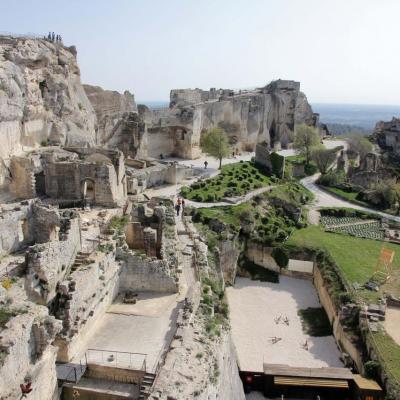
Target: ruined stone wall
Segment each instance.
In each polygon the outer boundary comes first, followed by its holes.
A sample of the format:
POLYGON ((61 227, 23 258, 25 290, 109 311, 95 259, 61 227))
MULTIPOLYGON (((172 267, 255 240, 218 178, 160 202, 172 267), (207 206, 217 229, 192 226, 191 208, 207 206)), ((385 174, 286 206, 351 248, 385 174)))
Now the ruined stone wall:
POLYGON ((19 251, 28 245, 33 243, 34 240, 33 227, 31 223, 32 215, 32 201, 22 201, 24 202, 4 205, 3 204, 0 213, 0 257, 4 256, 13 252, 19 251))
POLYGON ((125 262, 122 268, 121 274, 120 287, 120 291, 143 291, 166 292, 176 293, 178 290, 178 285, 175 280, 175 277, 171 275, 171 272, 166 261, 150 259, 143 255, 138 255, 128 252, 122 256, 125 262))
MULTIPOLYGON (((24 150, 28 150, 39 146, 41 142, 49 140, 55 143, 66 144, 93 144, 95 139, 95 124, 96 116, 80 82, 80 74, 76 58, 76 49, 67 47, 41 39, 16 38, 0 36, 0 80, 2 84, 0 91, 0 128, 1 141, 0 158, 8 165, 10 156, 20 154, 24 150)), ((0 179, 0 185, 4 181, 4 169, 0 179)))
POLYGON ((54 240, 49 242, 35 245, 31 247, 26 257, 27 263, 26 289, 32 299, 40 304, 47 304, 56 296, 56 285, 63 280, 70 267, 74 263, 76 254, 81 250, 81 244, 80 221, 78 217, 75 217, 70 220, 70 226, 67 232, 63 233, 58 240, 54 240))
POLYGON ((79 200, 83 200, 83 185, 85 180, 91 181, 94 186, 94 204, 112 207, 117 206, 121 206, 125 203, 127 194, 126 187, 126 180, 123 162, 118 165, 118 175, 114 166, 104 163, 97 163, 56 162, 46 164, 45 169, 46 193, 49 197, 58 199, 79 200))
POLYGON ((115 91, 105 90, 97 86, 83 85, 86 93, 96 113, 97 118, 96 133, 97 143, 112 149, 118 148, 127 156, 135 157, 141 154, 146 144, 144 138, 145 128, 141 117, 138 113, 137 107, 135 102, 134 95, 127 91, 122 94, 115 91))
POLYGON ((15 156, 11 158, 10 167, 10 173, 12 177, 12 180, 9 186, 10 192, 18 199, 30 199, 36 197, 35 181, 34 174, 31 167, 31 160, 27 159, 28 158, 16 157, 15 156))
POLYGON ((128 192, 135 194, 146 189, 147 188, 159 186, 166 183, 173 184, 179 183, 195 174, 195 171, 191 168, 179 166, 174 163, 165 164, 159 163, 158 164, 142 169, 133 170, 131 169, 127 172, 128 192))
POLYGON ((209 100, 210 95, 208 91, 202 90, 197 88, 195 89, 174 89, 170 91, 170 107, 192 105, 209 100))
POLYGON ((6 400, 19 400, 21 396, 20 384, 24 383, 26 378, 32 382, 32 391, 29 395, 30 399, 51 400, 57 397, 57 379, 55 367, 56 349, 51 344, 60 328, 59 324, 54 318, 49 316, 47 308, 27 301, 22 288, 18 284, 14 284, 12 288, 7 291, 0 286, 0 303, 4 303, 6 297, 14 299, 10 307, 17 309, 17 315, 11 319, 1 333, 0 342, 0 347, 2 354, 0 361, 0 398, 6 400))
POLYGON ((89 257, 88 263, 81 266, 70 275, 70 279, 62 282, 58 288, 58 295, 55 314, 57 318, 62 320, 63 326, 61 333, 57 338, 56 344, 59 348, 58 356, 58 360, 64 362, 70 361, 81 349, 82 345, 89 335, 94 334, 93 328, 97 322, 103 316, 118 294, 120 265, 115 260, 115 252, 111 252, 106 254, 99 251, 89 257))
POLYGON ((43 206, 39 203, 33 203, 32 210, 33 219, 31 223, 34 237, 36 243, 45 243, 54 240, 59 240, 59 232, 61 225, 61 219, 60 214, 58 208, 48 207, 43 206))

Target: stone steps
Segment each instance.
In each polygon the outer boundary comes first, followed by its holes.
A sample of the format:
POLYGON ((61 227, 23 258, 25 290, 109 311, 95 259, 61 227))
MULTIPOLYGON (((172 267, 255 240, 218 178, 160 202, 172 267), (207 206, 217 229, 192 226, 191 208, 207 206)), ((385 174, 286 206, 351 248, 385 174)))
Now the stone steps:
POLYGON ((156 374, 150 373, 147 372, 143 378, 141 383, 140 390, 139 400, 143 400, 147 399, 150 394, 150 391, 156 377, 156 374))

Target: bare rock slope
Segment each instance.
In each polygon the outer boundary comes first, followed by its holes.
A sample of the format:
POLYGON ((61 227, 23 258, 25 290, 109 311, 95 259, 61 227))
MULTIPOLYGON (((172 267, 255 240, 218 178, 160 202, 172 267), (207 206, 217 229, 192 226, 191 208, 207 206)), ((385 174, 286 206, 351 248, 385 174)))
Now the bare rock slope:
POLYGON ((60 43, 54 43, 46 40, 25 38, 15 38, 7 36, 0 36, 0 137, 2 145, 0 149, 0 156, 2 163, 2 171, 0 171, 0 183, 4 179, 5 173, 4 169, 10 156, 48 142, 64 145, 89 145, 94 143, 96 116, 92 106, 86 95, 80 80, 80 71, 77 63, 75 47, 66 48, 60 43))

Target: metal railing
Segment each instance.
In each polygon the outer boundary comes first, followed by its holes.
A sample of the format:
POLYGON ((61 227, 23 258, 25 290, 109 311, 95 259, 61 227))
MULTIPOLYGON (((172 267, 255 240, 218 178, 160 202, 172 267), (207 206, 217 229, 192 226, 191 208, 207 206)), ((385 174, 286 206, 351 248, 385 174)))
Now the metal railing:
POLYGON ((65 379, 66 382, 71 382, 78 383, 78 382, 86 370, 86 365, 83 365, 81 361, 79 365, 80 366, 76 366, 70 365, 72 366, 67 365, 64 367, 70 369, 65 379))
POLYGON ((108 350, 92 349, 88 349, 86 353, 86 362, 89 364, 98 364, 131 369, 146 371, 147 365, 146 361, 147 359, 147 354, 143 353, 137 353, 116 351, 108 350))

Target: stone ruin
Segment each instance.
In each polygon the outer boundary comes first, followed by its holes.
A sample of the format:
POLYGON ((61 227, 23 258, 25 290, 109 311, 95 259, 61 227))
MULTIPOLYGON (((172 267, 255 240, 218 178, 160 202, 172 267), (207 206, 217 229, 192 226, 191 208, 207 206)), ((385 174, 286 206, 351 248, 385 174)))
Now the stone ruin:
POLYGON ((198 157, 200 150, 199 146, 201 135, 210 128, 221 127, 227 132, 231 146, 241 151, 254 151, 257 143, 266 141, 271 148, 285 148, 292 142, 295 124, 305 123, 314 126, 318 125, 318 115, 313 112, 305 96, 300 90, 300 83, 294 81, 276 80, 262 88, 243 91, 236 91, 223 89, 206 91, 199 89, 180 89, 171 91, 169 108, 160 110, 145 110, 143 114, 147 132, 147 155, 158 158, 160 154, 191 158, 198 157))
POLYGON ((111 207, 125 204, 127 197, 126 181, 124 157, 120 151, 114 151, 97 148, 49 148, 34 152, 26 157, 12 157, 9 170, 11 180, 9 186, 10 191, 15 198, 24 199, 33 198, 37 196, 45 196, 64 202, 86 202, 91 204, 111 207))
POLYGON ((396 156, 400 156, 400 118, 393 117, 391 121, 379 121, 376 125, 373 134, 379 146, 383 149, 388 150, 396 156))

